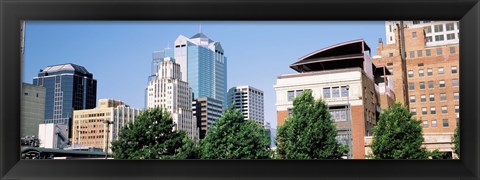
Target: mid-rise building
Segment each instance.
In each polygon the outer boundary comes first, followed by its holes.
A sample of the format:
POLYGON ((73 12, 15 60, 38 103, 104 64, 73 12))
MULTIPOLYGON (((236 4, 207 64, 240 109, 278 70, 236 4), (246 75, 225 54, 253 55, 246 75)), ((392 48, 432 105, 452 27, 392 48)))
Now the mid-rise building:
MULTIPOLYGON (((97 81, 93 78, 93 74, 87 71, 87 69, 82 66, 70 63, 57 65, 49 66, 39 72, 37 77, 34 77, 33 84, 37 86, 46 87, 44 123, 67 124, 68 130, 71 129, 71 123, 73 112, 74 110, 91 109, 95 108, 96 104, 96 95, 97 81)), ((72 134, 69 131, 69 136, 72 134)))
POLYGON ((175 60, 180 66, 182 74, 181 76, 181 80, 189 83, 195 98, 202 97, 207 97, 222 101, 225 107, 226 102, 227 88, 227 59, 224 55, 224 50, 219 42, 216 42, 210 39, 203 33, 198 33, 190 38, 181 35, 175 40, 174 47, 174 56, 175 60))
POLYGON ((393 77, 395 84, 394 92, 398 95, 401 93, 402 97, 397 96, 397 100, 409 105, 410 110, 418 120, 422 121, 423 131, 425 139, 424 145, 431 150, 437 149, 443 152, 449 153, 453 156, 453 149, 452 137, 458 121, 460 108, 459 96, 459 42, 458 38, 459 26, 458 22, 446 21, 404 21, 404 40, 406 56, 405 73, 402 72, 402 63, 400 55, 400 50, 402 42, 398 27, 395 22, 386 22, 387 32, 387 44, 383 44, 382 39, 379 42, 376 55, 373 61, 377 66, 385 66, 392 72, 391 79, 393 77), (406 81, 408 86, 405 91, 398 82, 406 81), (389 36, 398 37, 390 41, 389 36), (403 100, 404 95, 409 99, 403 100), (392 31, 390 32, 390 26, 392 26, 392 31))
POLYGON ((21 128, 20 132, 21 136, 38 136, 38 130, 39 124, 44 124, 45 104, 45 100, 46 88, 26 83, 22 83, 22 89, 23 93, 21 97, 21 122, 20 126, 21 128))
POLYGON ((39 147, 43 148, 62 149, 68 145, 69 141, 68 131, 68 127, 67 125, 59 124, 49 123, 47 124, 39 124, 38 129, 38 131, 39 147))
POLYGON ((175 124, 175 130, 181 130, 186 131, 189 137, 198 142, 198 132, 196 119, 193 115, 192 108, 192 91, 188 83, 181 79, 182 74, 180 65, 174 62, 174 58, 167 57, 159 64, 159 68, 155 78, 150 80, 148 86, 147 108, 161 108, 169 112, 175 124))
POLYGON ((384 76, 390 73, 383 67, 373 65, 370 55, 370 47, 362 40, 355 40, 338 44, 314 52, 300 58, 294 63, 290 67, 299 73, 287 74, 279 76, 274 87, 276 92, 277 126, 282 126, 287 118, 291 116, 294 98, 298 96, 306 89, 310 89, 315 99, 322 99, 327 103, 332 119, 335 123, 338 135, 337 140, 342 143, 348 145, 350 150, 347 158, 361 159, 365 158, 365 136, 371 135, 381 110, 381 106, 388 107, 392 105, 395 94, 391 91, 392 83, 389 79, 384 76))
POLYGON ((204 138, 209 128, 213 126, 218 119, 222 116, 223 110, 223 105, 221 101, 210 98, 204 97, 202 98, 197 98, 193 99, 192 106, 193 116, 196 118, 197 122, 197 127, 199 130, 199 138, 202 139, 204 138))
POLYGON ((228 94, 228 107, 233 105, 235 109, 239 109, 242 113, 245 119, 253 120, 261 125, 264 125, 264 98, 263 91, 259 89, 255 88, 251 86, 237 86, 229 89, 228 94))
POLYGON ((118 139, 118 135, 122 128, 130 122, 134 122, 136 116, 140 113, 140 109, 132 108, 121 101, 110 99, 100 99, 98 102, 98 108, 86 110, 75 110, 73 116, 73 132, 72 143, 74 147, 91 148, 100 148, 104 150, 107 149, 107 141, 108 143, 108 150, 111 151, 111 141, 118 139))

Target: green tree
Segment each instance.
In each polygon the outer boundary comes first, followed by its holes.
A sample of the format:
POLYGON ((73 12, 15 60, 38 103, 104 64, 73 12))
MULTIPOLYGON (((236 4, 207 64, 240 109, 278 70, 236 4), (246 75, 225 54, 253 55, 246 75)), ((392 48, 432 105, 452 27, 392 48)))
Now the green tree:
POLYGON ((459 124, 457 121, 457 126, 455 130, 453 144, 454 142, 454 151, 458 156, 459 158, 460 156, 460 131, 459 124))
POLYGON ((118 140, 112 141, 112 147, 113 157, 116 159, 187 159, 196 158, 195 143, 187 137, 186 131, 173 131, 174 123, 168 112, 158 108, 152 108, 144 111, 136 117, 135 122, 130 122, 120 130, 118 140))
POLYGON ((269 147, 270 140, 268 136, 267 136, 263 127, 257 123, 251 120, 244 120, 242 113, 238 110, 235 110, 232 105, 216 122, 213 127, 209 128, 205 138, 200 141, 199 154, 202 159, 267 159, 271 157, 270 145, 269 147))
POLYGON ((326 104, 322 99, 315 101, 311 90, 305 90, 300 96, 294 99, 293 104, 293 114, 286 120, 284 125, 279 128, 277 134, 277 158, 282 159, 339 159, 348 152, 348 148, 346 145, 338 143, 336 139, 337 131, 334 123, 331 118, 326 104))
POLYGON ((380 115, 378 123, 373 130, 373 140, 371 146, 371 148, 375 159, 426 159, 432 156, 436 157, 438 153, 437 150, 431 153, 421 146, 424 140, 422 132, 421 122, 419 120, 412 118, 412 115, 407 108, 403 106, 397 101, 392 107, 383 111, 380 115))

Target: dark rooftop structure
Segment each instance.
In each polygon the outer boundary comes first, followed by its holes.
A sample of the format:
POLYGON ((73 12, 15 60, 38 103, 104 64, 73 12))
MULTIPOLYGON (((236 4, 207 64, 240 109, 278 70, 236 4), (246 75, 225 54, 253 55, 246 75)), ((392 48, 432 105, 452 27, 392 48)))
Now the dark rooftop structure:
POLYGON ((339 69, 345 68, 360 67, 363 69, 364 56, 366 51, 368 51, 368 55, 370 55, 371 48, 367 45, 363 39, 360 39, 341 43, 318 50, 300 58, 296 62, 289 66, 296 71, 301 73, 306 72, 339 69))

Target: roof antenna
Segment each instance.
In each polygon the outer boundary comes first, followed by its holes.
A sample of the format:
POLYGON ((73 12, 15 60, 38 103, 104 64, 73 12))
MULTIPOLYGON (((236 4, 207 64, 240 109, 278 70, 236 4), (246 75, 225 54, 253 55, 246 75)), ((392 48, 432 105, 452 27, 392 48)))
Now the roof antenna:
POLYGON ((202 28, 200 23, 199 26, 199 33, 202 33, 202 28))

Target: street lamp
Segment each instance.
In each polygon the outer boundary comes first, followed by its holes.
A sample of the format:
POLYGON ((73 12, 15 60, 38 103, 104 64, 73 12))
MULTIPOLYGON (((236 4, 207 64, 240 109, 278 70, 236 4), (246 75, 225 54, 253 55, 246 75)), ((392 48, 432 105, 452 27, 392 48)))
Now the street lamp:
POLYGON ((104 125, 105 123, 107 127, 106 134, 106 142, 105 155, 105 159, 108 159, 108 152, 109 146, 108 148, 109 142, 109 132, 110 132, 109 128, 110 126, 108 125, 113 124, 113 121, 104 120, 104 125))

